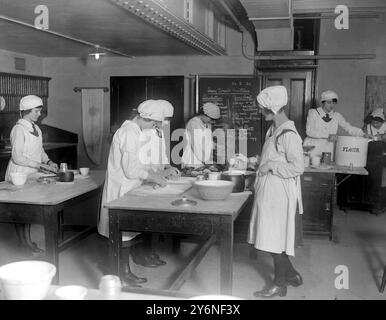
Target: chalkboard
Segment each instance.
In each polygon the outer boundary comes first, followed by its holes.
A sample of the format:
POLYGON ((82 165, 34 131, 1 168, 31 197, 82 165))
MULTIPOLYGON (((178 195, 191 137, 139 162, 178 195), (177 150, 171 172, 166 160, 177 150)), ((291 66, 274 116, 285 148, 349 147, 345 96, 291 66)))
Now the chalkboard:
MULTIPOLYGON (((214 77, 199 77, 199 105, 201 106, 208 101, 216 104, 220 107, 221 113, 221 118, 230 121, 236 130, 236 137, 239 137, 239 129, 246 129, 247 149, 247 157, 253 156, 261 152, 261 117, 258 110, 256 99, 259 90, 258 79, 251 77, 241 77, 224 78, 214 77)), ((241 150, 236 150, 236 152, 241 152, 241 150)))

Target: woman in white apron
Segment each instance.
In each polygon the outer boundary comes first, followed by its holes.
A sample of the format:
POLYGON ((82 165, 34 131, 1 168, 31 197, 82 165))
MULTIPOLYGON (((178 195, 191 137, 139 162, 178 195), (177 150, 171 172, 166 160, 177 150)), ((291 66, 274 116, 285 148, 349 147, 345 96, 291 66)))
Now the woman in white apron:
MULTIPOLYGON (((6 171, 5 180, 11 182, 10 173, 17 172, 25 173, 29 175, 36 173, 41 168, 46 168, 57 171, 58 165, 49 159, 43 148, 42 133, 40 129, 35 123, 41 115, 41 110, 43 106, 43 102, 41 98, 33 95, 29 95, 22 98, 19 105, 20 109, 21 117, 11 131, 10 138, 12 149, 12 155, 6 171)), ((29 251, 34 255, 39 255, 43 250, 39 248, 31 239, 30 230, 31 224, 15 224, 17 234, 19 239, 19 243, 22 248, 29 251)))
POLYGON ((210 162, 212 157, 213 145, 212 125, 216 120, 220 119, 220 110, 218 106, 212 103, 205 103, 203 106, 201 111, 187 122, 184 139, 184 144, 185 142, 181 163, 182 168, 198 168, 210 162))
POLYGON ((252 211, 248 235, 248 243, 253 244, 256 249, 272 253, 274 264, 274 272, 275 276, 273 285, 264 290, 255 292, 254 296, 261 297, 285 296, 287 291, 287 285, 297 286, 302 284, 302 279, 300 275, 293 267, 288 257, 289 255, 294 256, 295 236, 295 214, 298 206, 300 214, 302 211, 302 205, 300 183, 300 176, 304 171, 304 166, 302 142, 293 122, 288 119, 283 109, 288 100, 286 88, 282 86, 273 86, 265 89, 258 95, 257 100, 266 121, 274 121, 267 133, 261 156, 260 163, 255 184, 255 198, 252 211))
POLYGON ((338 96, 334 91, 328 90, 322 93, 320 100, 323 106, 316 108, 310 109, 307 116, 306 129, 307 136, 304 141, 304 146, 315 146, 315 148, 310 151, 310 156, 321 156, 323 152, 330 152, 334 158, 334 147, 337 137, 338 127, 342 128, 352 136, 359 136, 361 137, 365 135, 363 131, 359 128, 357 128, 348 123, 340 113, 333 111, 338 101, 338 96))
MULTIPOLYGON (((138 115, 132 120, 126 120, 114 135, 110 149, 104 187, 102 197, 102 201, 98 225, 98 232, 105 237, 109 238, 109 223, 108 210, 104 208, 104 204, 119 198, 128 192, 140 186, 145 180, 161 186, 166 186, 166 179, 158 172, 151 170, 148 159, 144 158, 143 148, 145 148, 142 131, 146 129, 153 129, 161 126, 165 118, 170 115, 170 103, 163 100, 147 100, 140 104, 137 109, 138 115)), ((135 285, 145 282, 147 279, 137 277, 131 272, 129 263, 126 267, 125 281, 131 285, 135 285)), ((134 232, 123 232, 123 241, 130 241, 140 233, 134 232)))

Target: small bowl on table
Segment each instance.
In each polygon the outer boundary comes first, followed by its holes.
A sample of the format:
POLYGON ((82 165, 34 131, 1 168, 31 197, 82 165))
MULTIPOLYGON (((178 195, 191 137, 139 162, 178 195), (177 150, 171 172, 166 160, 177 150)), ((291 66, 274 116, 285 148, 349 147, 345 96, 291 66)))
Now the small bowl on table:
POLYGON ((90 169, 86 167, 81 167, 83 168, 79 168, 79 171, 82 176, 88 176, 89 174, 90 169))
POLYGON ((60 300, 81 300, 85 299, 88 289, 82 286, 76 285, 67 285, 69 286, 64 286, 57 289, 55 292, 56 297, 60 300))
POLYGON ((234 186, 234 182, 230 181, 220 180, 204 180, 202 181, 196 181, 194 184, 200 195, 204 200, 225 200, 232 192, 234 186))

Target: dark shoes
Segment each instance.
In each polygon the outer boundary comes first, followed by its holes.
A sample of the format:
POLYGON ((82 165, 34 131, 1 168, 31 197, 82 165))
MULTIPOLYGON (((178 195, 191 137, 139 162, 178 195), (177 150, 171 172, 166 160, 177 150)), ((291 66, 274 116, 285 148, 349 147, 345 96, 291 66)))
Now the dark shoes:
POLYGON ((294 287, 297 287, 303 284, 303 280, 300 274, 297 274, 297 275, 293 277, 286 280, 287 285, 290 285, 294 287))
POLYGON ((138 284, 141 284, 147 282, 147 280, 146 278, 138 277, 134 274, 131 271, 129 264, 126 265, 125 273, 123 277, 123 282, 133 287, 142 287, 138 284))
POLYGON ((264 298, 272 298, 276 296, 280 296, 281 297, 286 296, 287 292, 287 287, 285 286, 280 286, 272 285, 272 286, 266 289, 259 291, 254 292, 253 294, 255 297, 264 298))
POLYGON ((44 256, 45 251, 37 246, 37 244, 33 242, 34 243, 29 244, 25 243, 19 244, 19 247, 22 249, 23 253, 23 254, 35 256, 33 257, 39 257, 44 256))
POLYGON ((266 289, 260 291, 254 292, 254 296, 256 297, 265 298, 271 298, 276 296, 280 296, 281 297, 286 296, 287 292, 287 286, 291 286, 296 287, 300 286, 303 284, 303 280, 300 274, 298 274, 293 277, 286 280, 286 284, 285 286, 281 286, 273 285, 270 287, 266 289))
POLYGON ((150 268, 155 268, 166 264, 166 262, 161 259, 160 258, 156 253, 153 253, 149 255, 137 254, 132 254, 133 262, 139 265, 150 268))

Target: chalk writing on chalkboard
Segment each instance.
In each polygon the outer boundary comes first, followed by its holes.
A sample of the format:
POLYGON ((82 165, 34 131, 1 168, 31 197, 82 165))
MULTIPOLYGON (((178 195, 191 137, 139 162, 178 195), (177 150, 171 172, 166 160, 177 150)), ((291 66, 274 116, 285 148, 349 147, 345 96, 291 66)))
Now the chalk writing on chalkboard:
POLYGON ((199 83, 199 101, 201 105, 207 102, 211 102, 217 104, 220 109, 222 119, 230 121, 233 125, 237 132, 236 136, 239 137, 238 131, 242 129, 246 130, 246 135, 248 151, 248 156, 256 155, 261 147, 258 145, 260 138, 260 125, 261 119, 256 102, 256 98, 258 91, 258 80, 253 78, 215 78, 200 78, 199 83))

